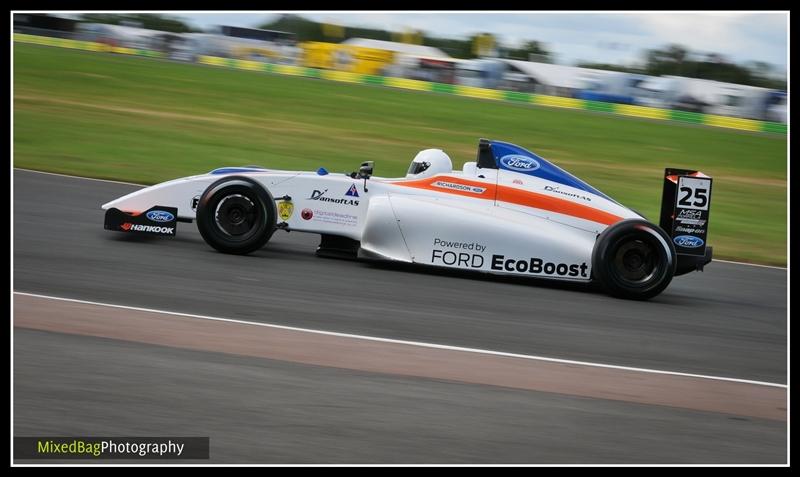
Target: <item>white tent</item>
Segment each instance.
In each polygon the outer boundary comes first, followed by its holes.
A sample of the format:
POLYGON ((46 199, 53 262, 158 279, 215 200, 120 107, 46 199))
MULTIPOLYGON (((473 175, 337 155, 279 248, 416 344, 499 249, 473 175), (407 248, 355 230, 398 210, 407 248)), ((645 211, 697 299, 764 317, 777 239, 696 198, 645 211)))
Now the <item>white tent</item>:
POLYGON ((397 42, 359 38, 352 38, 342 42, 342 44, 384 50, 392 51, 396 53, 410 56, 430 58, 449 59, 451 57, 437 48, 420 45, 409 44, 397 42))
POLYGON ((593 79, 619 74, 618 72, 562 65, 507 59, 499 59, 528 76, 535 79, 543 88, 543 92, 547 94, 554 94, 565 95, 570 91, 584 88, 587 82, 593 79))

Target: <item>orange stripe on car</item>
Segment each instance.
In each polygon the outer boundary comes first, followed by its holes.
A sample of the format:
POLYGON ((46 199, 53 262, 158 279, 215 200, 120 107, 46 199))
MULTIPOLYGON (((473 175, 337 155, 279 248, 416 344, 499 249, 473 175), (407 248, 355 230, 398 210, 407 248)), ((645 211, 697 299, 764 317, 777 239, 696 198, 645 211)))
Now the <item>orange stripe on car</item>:
POLYGON ((613 214, 585 205, 556 197, 506 186, 498 186, 491 184, 469 181, 461 178, 440 176, 431 178, 417 180, 392 182, 393 185, 430 190, 449 194, 500 201, 554 212, 608 225, 618 222, 623 219, 613 214))

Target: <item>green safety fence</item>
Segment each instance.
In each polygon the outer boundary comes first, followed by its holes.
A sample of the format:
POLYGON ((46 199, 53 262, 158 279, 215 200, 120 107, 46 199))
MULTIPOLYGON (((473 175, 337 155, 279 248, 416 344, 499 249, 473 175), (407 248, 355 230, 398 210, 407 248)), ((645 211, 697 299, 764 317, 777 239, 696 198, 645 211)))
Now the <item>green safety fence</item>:
MULTIPOLYGON (((197 62, 206 65, 305 77, 360 84, 377 85, 412 90, 442 93, 475 98, 533 104, 543 106, 594 111, 632 117, 673 121, 749 131, 786 134, 788 130, 788 124, 707 114, 662 109, 642 106, 619 104, 519 92, 505 91, 400 78, 360 74, 342 71, 326 70, 289 65, 284 65, 200 55, 197 62)), ((29 35, 14 33, 14 41, 67 48, 151 57, 164 57, 163 53, 149 50, 126 48, 97 43, 29 35)))

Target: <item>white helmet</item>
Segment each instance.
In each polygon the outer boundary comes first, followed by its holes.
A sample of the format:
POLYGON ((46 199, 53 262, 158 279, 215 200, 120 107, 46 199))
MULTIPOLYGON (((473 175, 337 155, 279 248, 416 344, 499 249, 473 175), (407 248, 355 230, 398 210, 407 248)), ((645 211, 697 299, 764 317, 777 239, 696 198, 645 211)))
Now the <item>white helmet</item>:
POLYGON ((452 162, 448 155, 439 149, 427 149, 419 152, 411 163, 407 173, 406 178, 423 178, 432 176, 436 174, 452 172, 452 162))

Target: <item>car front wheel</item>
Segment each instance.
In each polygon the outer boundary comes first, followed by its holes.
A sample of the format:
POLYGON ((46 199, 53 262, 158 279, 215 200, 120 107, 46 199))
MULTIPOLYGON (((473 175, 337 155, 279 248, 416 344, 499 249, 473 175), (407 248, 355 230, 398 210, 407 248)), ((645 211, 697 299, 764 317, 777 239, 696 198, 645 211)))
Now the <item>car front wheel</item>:
POLYGON ((206 242, 220 252, 234 254, 247 254, 264 247, 276 229, 276 210, 275 201, 267 190, 251 178, 235 176, 221 179, 210 185, 202 195, 198 203, 196 217, 198 230, 206 242))

